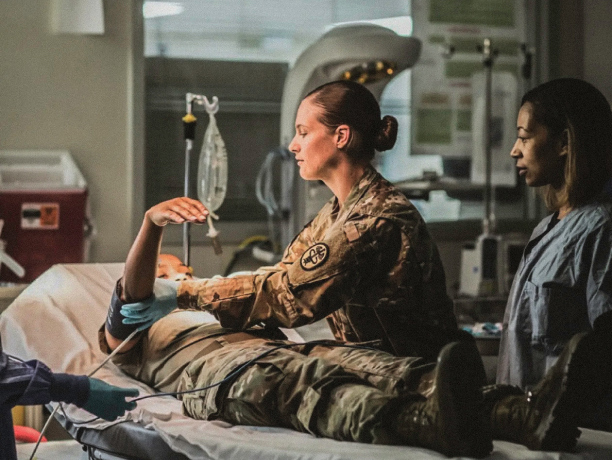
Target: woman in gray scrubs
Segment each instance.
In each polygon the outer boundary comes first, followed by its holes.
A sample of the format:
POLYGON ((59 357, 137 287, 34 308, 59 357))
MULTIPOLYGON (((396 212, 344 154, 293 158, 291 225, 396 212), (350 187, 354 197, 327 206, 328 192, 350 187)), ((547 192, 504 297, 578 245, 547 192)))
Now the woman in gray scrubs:
POLYGON ((519 173, 529 187, 541 187, 547 207, 553 213, 542 221, 534 230, 514 279, 506 310, 497 373, 497 381, 528 389, 539 381, 555 361, 567 342, 576 333, 601 328, 604 323, 611 323, 612 292, 612 114, 608 101, 595 87, 581 80, 565 78, 541 84, 524 95, 517 121, 518 137, 510 155, 516 160, 519 173))

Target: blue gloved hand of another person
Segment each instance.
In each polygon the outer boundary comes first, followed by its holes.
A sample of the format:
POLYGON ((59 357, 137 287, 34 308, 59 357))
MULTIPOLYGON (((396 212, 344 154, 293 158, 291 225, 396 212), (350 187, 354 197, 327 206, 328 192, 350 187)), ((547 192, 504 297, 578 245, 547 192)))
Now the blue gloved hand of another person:
POLYGON ((139 302, 132 303, 128 303, 122 306, 121 313, 125 318, 123 324, 139 324, 138 330, 143 330, 148 328, 155 322, 168 314, 173 310, 177 308, 177 294, 178 282, 170 280, 157 278, 154 284, 153 295, 147 299, 139 302))
POLYGON ((136 402, 126 401, 125 397, 136 397, 139 393, 138 389, 132 388, 122 388, 114 386, 95 378, 89 378, 90 387, 89 396, 82 408, 91 413, 103 419, 111 421, 122 415, 127 411, 132 410, 137 406, 136 402))

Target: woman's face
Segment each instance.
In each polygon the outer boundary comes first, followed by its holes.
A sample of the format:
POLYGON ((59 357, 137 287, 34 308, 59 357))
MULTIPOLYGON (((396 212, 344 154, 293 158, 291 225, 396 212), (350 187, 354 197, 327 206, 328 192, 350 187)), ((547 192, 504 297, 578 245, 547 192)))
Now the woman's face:
POLYGON ((556 188, 562 186, 564 181, 564 170, 567 147, 560 138, 553 138, 546 127, 534 120, 534 106, 527 101, 519 110, 517 121, 517 139, 510 154, 515 160, 520 176, 524 177, 527 185, 533 187, 551 185, 556 188))
POLYGON ((160 254, 158 257, 158 261, 156 277, 176 281, 190 280, 193 279, 191 268, 182 263, 178 257, 170 254, 160 254))
POLYGON ((300 103, 296 118, 296 133, 289 146, 289 150, 294 153, 300 172, 300 176, 306 180, 326 180, 341 160, 342 153, 338 149, 337 136, 318 120, 322 110, 307 98, 300 103))

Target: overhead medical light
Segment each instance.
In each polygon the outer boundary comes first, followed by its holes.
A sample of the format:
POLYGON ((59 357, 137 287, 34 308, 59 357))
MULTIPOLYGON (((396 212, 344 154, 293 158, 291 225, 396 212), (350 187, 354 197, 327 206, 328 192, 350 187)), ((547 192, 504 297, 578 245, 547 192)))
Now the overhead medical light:
POLYGON ((393 75, 397 66, 395 63, 384 61, 374 61, 361 64, 345 71, 343 73, 339 79, 349 80, 363 84, 374 82, 384 78, 387 78, 393 75))
POLYGON ((339 26, 328 31, 300 55, 290 70, 285 81, 281 107, 281 143, 286 146, 294 134, 294 119, 301 99, 310 91, 320 85, 335 80, 346 79, 363 83, 378 99, 386 85, 397 73, 414 65, 420 55, 421 43, 417 38, 400 35, 388 28, 368 23, 353 23, 339 26))
POLYGON ((150 19, 160 17, 176 15, 180 14, 184 11, 184 7, 181 3, 177 2, 151 1, 146 1, 143 5, 143 17, 146 19, 150 19))
POLYGON ((355 21, 335 23, 326 27, 326 32, 336 27, 341 26, 363 24, 372 24, 384 27, 393 31, 401 36, 411 36, 413 29, 413 22, 411 16, 397 16, 385 18, 375 19, 364 21, 355 21))

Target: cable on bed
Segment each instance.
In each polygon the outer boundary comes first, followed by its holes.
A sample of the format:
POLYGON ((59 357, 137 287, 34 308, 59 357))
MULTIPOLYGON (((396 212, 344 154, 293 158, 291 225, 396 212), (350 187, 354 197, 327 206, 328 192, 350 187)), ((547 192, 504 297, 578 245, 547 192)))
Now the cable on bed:
MULTIPOLYGON (((150 398, 166 396, 176 396, 208 390, 229 381, 249 366, 254 364, 259 360, 280 349, 286 349, 299 346, 310 345, 321 345, 359 349, 367 349, 372 350, 376 348, 363 344, 359 345, 353 344, 341 343, 330 340, 314 340, 300 343, 285 343, 278 345, 263 352, 255 357, 236 367, 223 379, 207 386, 188 390, 173 392, 163 392, 147 395, 137 397, 130 400, 134 402, 150 398)), ((49 424, 57 410, 61 408, 62 413, 66 420, 76 425, 90 423, 98 419, 98 417, 83 421, 77 421, 69 418, 64 410, 62 403, 58 403, 50 415, 41 432, 33 452, 29 460, 33 460, 34 455, 49 424)), ((139 331, 135 330, 99 365, 91 372, 88 375, 89 378, 101 368, 120 351, 122 347, 136 335, 139 331)), ((373 341, 367 343, 375 344, 381 341, 373 341)))
POLYGON ((341 343, 328 340, 315 340, 301 343, 287 343, 278 345, 261 353, 255 357, 236 367, 222 380, 211 384, 207 386, 188 390, 173 392, 165 392, 137 397, 129 401, 138 401, 154 397, 167 396, 176 396, 184 394, 193 393, 210 389, 220 385, 230 380, 249 366, 255 363, 262 358, 280 349, 284 349, 298 346, 311 345, 324 345, 360 349, 366 349, 373 350, 374 348, 370 346, 341 343))
MULTIPOLYGON (((62 407, 62 411, 67 420, 71 421, 66 415, 61 402, 59 402, 50 415, 42 429, 33 451, 28 460, 33 460, 34 456, 45 433, 58 408, 62 407)), ((117 348, 104 359, 101 364, 97 366, 94 370, 90 372, 87 376, 90 377, 95 373, 101 368, 121 350, 125 344, 129 341, 140 331, 134 330, 122 343, 117 346, 117 348)), ((82 422, 75 422, 78 423, 87 423, 92 422, 98 419, 99 417, 86 421, 82 422)))

